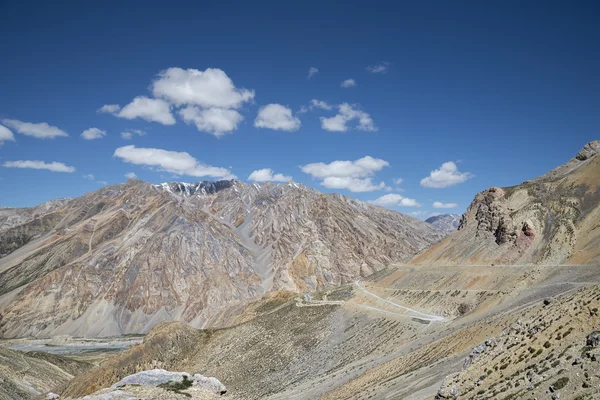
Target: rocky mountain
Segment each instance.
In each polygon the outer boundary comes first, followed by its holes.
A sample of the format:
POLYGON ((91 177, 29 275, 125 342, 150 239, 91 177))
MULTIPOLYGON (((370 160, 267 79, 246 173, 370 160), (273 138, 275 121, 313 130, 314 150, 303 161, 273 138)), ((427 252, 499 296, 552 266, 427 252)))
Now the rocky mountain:
POLYGON ((213 317, 232 307, 240 307, 250 299, 267 292, 281 290, 304 292, 340 285, 371 274, 391 264, 404 261, 442 237, 430 225, 411 217, 336 194, 329 195, 292 182, 284 184, 249 184, 239 181, 204 182, 189 184, 175 182, 158 185, 132 180, 125 184, 110 186, 74 199, 31 210, 4 209, 0 234, 0 333, 2 337, 70 335, 83 336, 102 336, 146 332, 159 321, 170 320, 184 321, 196 327, 229 323, 225 318, 216 323, 213 317))
POLYGON ((433 264, 581 264, 596 263, 600 261, 600 236, 598 232, 600 213, 600 140, 588 144, 569 162, 537 178, 512 187, 501 188, 493 187, 478 194, 461 219, 458 232, 414 258, 414 263, 433 264))
POLYGON ((459 226, 461 216, 457 214, 440 214, 442 215, 432 216, 424 221, 434 226, 434 228, 443 234, 447 235, 457 230, 459 226))

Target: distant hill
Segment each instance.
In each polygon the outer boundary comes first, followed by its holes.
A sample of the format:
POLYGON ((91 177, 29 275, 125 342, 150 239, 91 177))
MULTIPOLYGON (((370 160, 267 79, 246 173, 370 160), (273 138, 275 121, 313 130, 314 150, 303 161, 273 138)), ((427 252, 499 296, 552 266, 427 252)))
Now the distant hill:
POLYGON ((442 215, 432 216, 424 221, 434 226, 434 228, 445 235, 452 233, 457 230, 459 225, 461 216, 457 214, 440 214, 442 215))

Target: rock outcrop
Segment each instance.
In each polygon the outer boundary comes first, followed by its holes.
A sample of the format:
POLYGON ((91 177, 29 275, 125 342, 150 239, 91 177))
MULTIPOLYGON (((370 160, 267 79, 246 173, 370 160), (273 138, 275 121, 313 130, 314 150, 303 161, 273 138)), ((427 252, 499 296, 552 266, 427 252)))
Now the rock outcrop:
POLYGON ((0 236, 0 286, 0 337, 32 336, 45 337, 61 334, 92 337, 146 332, 158 322, 166 320, 184 321, 196 327, 216 325, 210 318, 230 307, 239 307, 252 298, 274 290, 305 292, 340 285, 371 274, 393 263, 405 261, 442 237, 431 226, 417 219, 336 194, 327 195, 300 184, 249 184, 239 181, 204 182, 189 184, 175 182, 158 185, 133 180, 121 185, 116 185, 44 208, 11 212, 17 219, 5 217, 0 236))
POLYGON ((600 236, 597 231, 597 222, 600 218, 600 159, 598 155, 600 140, 588 144, 569 162, 538 178, 513 187, 499 188, 493 187, 478 194, 462 217, 458 232, 414 258, 415 263, 440 264, 584 264, 600 262, 600 236))

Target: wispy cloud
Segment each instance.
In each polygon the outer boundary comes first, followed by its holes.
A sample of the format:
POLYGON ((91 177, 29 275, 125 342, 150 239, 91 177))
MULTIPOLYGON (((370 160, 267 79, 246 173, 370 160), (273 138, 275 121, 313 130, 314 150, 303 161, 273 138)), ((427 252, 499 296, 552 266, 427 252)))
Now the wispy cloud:
POLYGON ((433 204, 433 207, 439 209, 444 209, 457 208, 459 204, 455 203, 444 203, 437 201, 436 200, 433 204))
POLYGON ((308 74, 307 79, 311 79, 313 76, 319 72, 318 68, 314 67, 310 67, 308 71, 308 74))
POLYGON ((30 169, 47 170, 54 172, 58 172, 71 173, 75 171, 75 167, 68 166, 63 163, 59 162, 53 162, 47 163, 43 161, 35 160, 19 160, 17 161, 7 161, 2 164, 3 167, 12 168, 30 169))
POLYGON ((389 62, 380 62, 380 63, 368 66, 366 71, 377 74, 383 74, 387 73, 389 68, 390 64, 389 62))
POLYGON ((369 203, 376 205, 387 207, 397 207, 401 206, 406 207, 420 207, 420 204, 414 199, 404 197, 399 194, 386 194, 374 200, 369 201, 369 203))
POLYGON ((341 87, 343 88, 347 88, 354 87, 357 85, 355 80, 353 79, 346 79, 341 83, 341 87))
POLYGON ((226 168, 215 167, 201 163, 193 157, 188 152, 178 152, 155 148, 138 148, 132 145, 121 147, 116 149, 113 156, 119 158, 125 162, 137 165, 143 165, 179 175, 185 175, 197 177, 208 177, 224 179, 232 179, 236 177, 226 168))
POLYGON ((69 135, 66 132, 54 126, 52 126, 45 122, 39 123, 33 123, 10 119, 3 119, 2 123, 7 126, 13 128, 17 132, 24 135, 42 139, 52 139, 58 137, 65 137, 69 135))

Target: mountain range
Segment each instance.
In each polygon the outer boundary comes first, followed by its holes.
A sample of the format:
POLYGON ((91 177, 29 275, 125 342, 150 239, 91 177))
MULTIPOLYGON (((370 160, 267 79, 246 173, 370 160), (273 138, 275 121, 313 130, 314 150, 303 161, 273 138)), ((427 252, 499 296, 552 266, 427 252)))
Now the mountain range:
POLYGON ((155 185, 132 179, 124 184, 110 186, 75 199, 55 201, 30 209, 4 209, 0 211, 0 311, 0 333, 3 337, 68 335, 103 336, 146 332, 156 323, 166 320, 182 321, 197 327, 215 325, 210 319, 221 311, 271 291, 280 290, 307 292, 341 285, 372 274, 391 264, 407 261, 415 254, 441 239, 442 235, 421 220, 336 194, 325 194, 293 182, 282 184, 249 184, 235 180, 189 184, 174 182, 155 185))

